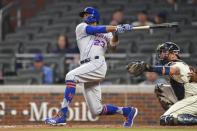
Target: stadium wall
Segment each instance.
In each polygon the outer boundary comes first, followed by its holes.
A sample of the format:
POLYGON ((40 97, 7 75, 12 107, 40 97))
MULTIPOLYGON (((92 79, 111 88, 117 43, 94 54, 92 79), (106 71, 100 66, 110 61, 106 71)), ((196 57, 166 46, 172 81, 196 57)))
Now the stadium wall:
MULTIPOLYGON (((5 85, 0 87, 0 125, 21 124, 42 124, 44 119, 49 116, 49 117, 55 113, 61 105, 61 102, 63 98, 64 86, 32 86, 9 86, 5 85)), ((143 87, 124 85, 109 85, 107 86, 102 86, 102 93, 103 103, 112 103, 121 106, 129 105, 131 106, 135 106, 139 108, 139 114, 136 119, 135 124, 146 125, 158 125, 160 116, 164 111, 160 106, 153 92, 155 88, 151 86, 143 87)), ((69 110, 69 115, 68 122, 74 124, 85 124, 90 121, 93 124, 121 124, 124 119, 124 117, 117 115, 108 117, 104 116, 100 117, 93 117, 89 111, 85 103, 82 93, 82 89, 78 86, 77 94, 74 98, 73 102, 69 110)))

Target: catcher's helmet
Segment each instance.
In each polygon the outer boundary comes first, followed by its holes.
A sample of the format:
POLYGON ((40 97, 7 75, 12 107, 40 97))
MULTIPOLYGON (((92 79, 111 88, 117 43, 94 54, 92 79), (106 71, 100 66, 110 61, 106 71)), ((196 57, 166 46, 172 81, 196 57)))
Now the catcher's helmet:
POLYGON ((157 51, 156 49, 158 57, 161 59, 166 59, 166 58, 169 52, 170 53, 175 53, 179 59, 180 47, 178 45, 172 42, 167 42, 160 44, 157 46, 157 51), (163 52, 164 56, 161 56, 163 52))
POLYGON ((86 17, 84 20, 85 22, 89 24, 90 23, 94 23, 95 22, 99 23, 100 17, 99 13, 96 8, 92 7, 86 7, 83 11, 79 13, 80 18, 81 17, 85 16, 83 15, 87 13, 88 14, 90 14, 90 16, 86 17))

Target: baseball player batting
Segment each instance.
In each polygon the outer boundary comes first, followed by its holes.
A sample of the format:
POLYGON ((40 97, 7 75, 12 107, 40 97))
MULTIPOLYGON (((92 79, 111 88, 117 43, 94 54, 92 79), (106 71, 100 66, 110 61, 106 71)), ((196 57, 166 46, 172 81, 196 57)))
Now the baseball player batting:
POLYGON ((104 56, 106 51, 107 47, 111 47, 113 48, 117 46, 119 42, 117 34, 132 30, 132 25, 126 24, 115 26, 102 26, 98 25, 100 17, 98 12, 95 8, 91 7, 86 7, 84 11, 79 14, 83 21, 83 22, 79 24, 76 28, 76 38, 78 47, 80 51, 80 60, 81 66, 67 73, 65 80, 66 84, 66 87, 64 95, 63 106, 58 113, 56 117, 48 118, 45 121, 46 124, 55 125, 65 125, 68 111, 68 107, 72 100, 75 93, 76 88, 76 84, 80 84, 84 88, 83 93, 88 106, 91 112, 94 116, 101 115, 110 115, 119 114, 123 115, 126 119, 123 125, 125 127, 131 127, 134 119, 138 113, 138 109, 134 107, 120 107, 110 104, 101 104, 101 89, 99 86, 100 81, 105 78, 107 67, 104 56))
POLYGON ((158 96, 163 107, 166 111, 160 118, 160 124, 163 125, 197 125, 197 89, 196 78, 195 80, 196 75, 195 71, 189 67, 186 63, 181 60, 180 59, 180 55, 179 57, 180 50, 179 46, 172 42, 165 42, 157 47, 157 53, 160 60, 162 60, 163 65, 156 66, 150 65, 146 63, 141 61, 135 62, 130 63, 128 66, 128 71, 132 74, 136 76, 140 75, 145 71, 151 72, 155 72, 160 75, 162 75, 169 76, 170 80, 170 86, 162 85, 157 86, 156 91, 157 96, 158 96))

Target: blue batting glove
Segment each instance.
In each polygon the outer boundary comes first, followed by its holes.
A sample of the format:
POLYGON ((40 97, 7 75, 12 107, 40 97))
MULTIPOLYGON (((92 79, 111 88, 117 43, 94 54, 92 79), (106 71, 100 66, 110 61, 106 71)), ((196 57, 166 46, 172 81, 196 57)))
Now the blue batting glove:
POLYGON ((116 28, 116 33, 119 33, 117 34, 122 33, 123 33, 127 30, 121 25, 118 25, 116 28))
POLYGON ((123 24, 122 27, 125 28, 126 31, 131 31, 133 27, 131 26, 133 25, 127 24, 123 24))

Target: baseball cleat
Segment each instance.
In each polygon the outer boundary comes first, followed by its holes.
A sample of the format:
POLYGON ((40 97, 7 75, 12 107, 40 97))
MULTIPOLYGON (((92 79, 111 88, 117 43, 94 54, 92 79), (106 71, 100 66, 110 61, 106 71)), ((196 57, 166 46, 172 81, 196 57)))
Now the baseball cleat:
POLYGON ((60 110, 56 116, 51 118, 47 118, 45 121, 45 124, 48 124, 54 126, 62 126, 66 125, 66 115, 60 110))
POLYGON ((45 120, 45 124, 48 124, 54 126, 62 126, 66 125, 65 121, 63 120, 59 120, 55 118, 48 118, 45 120))
POLYGON ((126 118, 126 120, 123 125, 125 128, 132 127, 133 123, 134 120, 138 113, 138 109, 133 107, 128 107, 124 115, 126 118))

